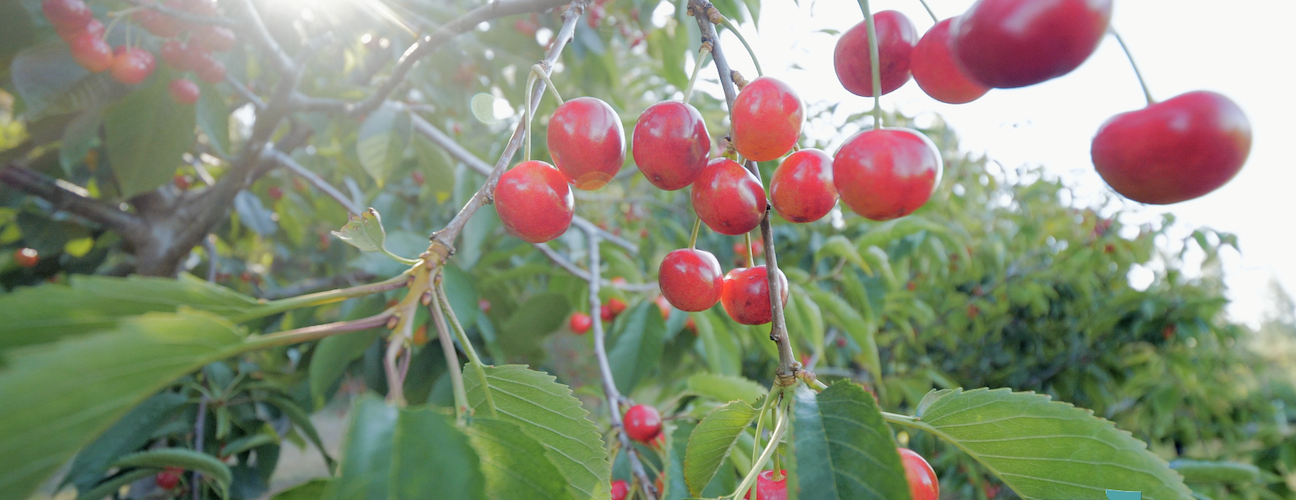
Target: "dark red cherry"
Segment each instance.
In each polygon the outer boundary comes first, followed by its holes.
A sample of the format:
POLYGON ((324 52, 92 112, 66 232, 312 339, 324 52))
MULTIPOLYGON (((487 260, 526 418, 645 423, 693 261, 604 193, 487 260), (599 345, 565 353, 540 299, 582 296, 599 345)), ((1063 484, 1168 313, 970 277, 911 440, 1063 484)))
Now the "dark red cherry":
POLYGON ((964 73, 952 55, 949 41, 952 18, 940 21, 919 40, 912 53, 910 66, 914 79, 922 90, 933 99, 950 104, 963 104, 977 99, 988 92, 989 88, 981 85, 964 73))
POLYGON ((574 198, 566 178, 553 165, 540 161, 528 161, 520 164, 502 174, 495 189, 494 198, 497 211, 501 221, 509 233, 531 243, 542 243, 562 235, 568 228, 573 218, 574 198))
POLYGON ((112 64, 112 74, 113 78, 124 84, 133 85, 143 82, 155 70, 155 61, 153 55, 146 50, 138 47, 131 47, 127 48, 119 47, 114 54, 112 64))
POLYGON ((683 311, 695 312, 711 308, 720 299, 723 289, 723 273, 716 257, 709 252, 695 249, 679 249, 669 253, 660 264, 658 281, 663 297, 674 307, 683 311))
POLYGON ((557 167, 578 189, 591 190, 603 187, 617 174, 625 160, 625 139, 622 124, 616 112, 604 101, 591 97, 580 97, 566 101, 555 110, 548 124, 547 143, 551 157, 557 167))
MULTIPOLYGON (((919 36, 911 21, 900 12, 889 10, 873 14, 877 34, 880 66, 881 89, 883 96, 903 86, 910 78, 910 57, 919 36)), ((871 61, 866 20, 862 21, 840 36, 834 51, 834 65, 838 79, 847 90, 856 95, 868 97, 873 97, 871 61)))
POLYGON ((911 500, 939 500, 939 482, 935 472, 928 462, 918 454, 906 448, 898 448, 911 494, 911 500))
POLYGON ((94 73, 105 71, 112 67, 114 58, 112 48, 102 37, 87 33, 83 33, 68 40, 71 53, 76 61, 87 70, 94 73))
POLYGON ((691 194, 692 204, 697 215, 707 226, 718 233, 728 235, 739 235, 749 232, 758 226, 764 215, 767 207, 767 202, 762 185, 752 173, 736 162, 725 158, 717 158, 710 161, 693 184, 691 194))
POLYGON ((133 13, 132 20, 146 30, 155 35, 164 38, 170 38, 178 35, 184 30, 184 23, 168 15, 147 8, 133 13))
POLYGON ((42 11, 47 19, 56 31, 71 33, 82 32, 84 28, 93 18, 93 11, 81 0, 42 0, 41 5, 42 11))
MULTIPOLYGON (((196 83, 190 80, 181 78, 171 81, 168 86, 169 91, 173 99, 178 103, 190 105, 197 102, 201 93, 200 89, 196 83)), ((275 186, 270 189, 280 189, 275 186)), ((281 196, 283 190, 279 190, 281 196)))
POLYGON ((851 138, 840 148, 833 160, 833 180, 844 204, 860 215, 875 221, 888 220, 908 215, 926 203, 934 191, 942 173, 942 160, 939 152, 929 138, 920 132, 901 128, 862 131, 851 138))
POLYGON ((956 60, 970 77, 983 85, 996 88, 1013 88, 1031 85, 1067 74, 1084 62, 1094 51, 1108 29, 1112 10, 1112 0, 980 0, 951 25, 951 47, 956 60))
MULTIPOLYGON (((751 325, 761 325, 771 322, 772 315, 766 266, 733 269, 725 275, 721 302, 724 309, 729 316, 740 324, 751 325)), ((786 277, 780 269, 777 276, 781 284, 781 297, 783 304, 787 304, 788 288, 786 277)))
POLYGON ((633 131, 632 155, 637 166, 651 184, 661 189, 669 191, 678 190, 691 184, 706 166, 711 148, 711 140, 704 121, 698 110, 689 104, 673 101, 664 101, 650 106, 640 117, 633 131))
POLYGON ((836 204, 838 197, 837 191, 833 183, 832 166, 832 158, 819 149, 802 149, 786 157, 774 172, 770 182, 770 201, 774 208, 782 217, 791 222, 803 223, 817 221, 829 213, 836 204))
POLYGON ((1152 204, 1170 204, 1197 198, 1213 191, 1229 181, 1238 173, 1248 157, 1252 140, 1251 124, 1241 109, 1225 96, 1210 91, 1194 91, 1138 110, 1116 115, 1101 126, 1092 142, 1091 155, 1097 171, 1114 190, 1131 200, 1152 204))
POLYGON ((740 92, 735 100, 731 114, 733 125, 732 138, 735 150, 746 159, 757 161, 769 161, 783 156, 797 143, 804 120, 804 106, 797 94, 785 83, 770 77, 762 76, 748 83, 740 92))

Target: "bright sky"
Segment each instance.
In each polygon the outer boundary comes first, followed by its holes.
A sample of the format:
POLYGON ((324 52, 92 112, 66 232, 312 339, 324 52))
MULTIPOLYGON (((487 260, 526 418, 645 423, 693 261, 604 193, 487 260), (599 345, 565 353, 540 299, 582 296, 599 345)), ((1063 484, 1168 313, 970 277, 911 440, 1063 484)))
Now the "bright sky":
MULTIPOLYGON (((1291 90, 1296 71, 1290 20, 1296 16, 1296 2, 1264 0, 1116 0, 1112 24, 1130 46, 1155 98, 1162 100, 1193 90, 1214 90, 1234 99, 1251 119, 1254 140, 1250 158, 1237 177, 1217 191, 1199 199, 1166 207, 1146 206, 1125 202, 1135 213, 1126 223, 1149 221, 1168 211, 1175 214, 1185 236, 1194 228, 1207 227, 1238 235, 1242 255, 1228 251, 1223 260, 1235 319, 1257 324, 1265 309, 1269 281, 1276 277, 1288 291, 1296 291, 1296 233, 1291 217, 1296 216, 1296 173, 1289 144, 1296 143, 1296 103, 1291 90)), ((965 151, 981 152, 1009 167, 1043 165, 1096 204, 1108 189, 1091 167, 1089 144, 1098 127, 1111 115, 1143 107, 1145 102, 1134 74, 1115 40, 1108 36, 1086 63, 1067 76, 1024 89, 996 90, 969 105, 947 105, 928 98, 912 81, 882 99, 884 109, 899 109, 907 115, 940 114, 960 134, 965 151)), ((842 102, 850 113, 870 109, 872 100, 848 94, 837 82, 831 60, 836 37, 816 31, 826 28, 844 31, 864 18, 854 0, 801 0, 799 8, 792 0, 763 1, 760 28, 742 27, 768 74, 788 81, 808 101, 842 102), (805 70, 792 70, 794 62, 805 70)), ((899 10, 907 15, 921 34, 934 24, 917 0, 872 0, 873 10, 899 10)), ((973 0, 927 0, 938 17, 953 17, 970 7, 973 0)), ((728 60, 746 76, 756 72, 734 38, 725 38, 728 60)), ((1148 282, 1149 271, 1132 275, 1132 283, 1148 282)))

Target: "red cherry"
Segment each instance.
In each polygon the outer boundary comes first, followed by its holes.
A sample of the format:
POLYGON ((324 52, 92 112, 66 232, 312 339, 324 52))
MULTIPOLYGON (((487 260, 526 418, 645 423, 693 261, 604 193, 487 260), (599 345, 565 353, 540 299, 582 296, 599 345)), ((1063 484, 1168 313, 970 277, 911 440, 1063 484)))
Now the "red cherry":
POLYGON ((272 186, 268 188, 267 193, 269 197, 272 201, 277 201, 282 198, 283 192, 281 188, 277 186, 272 186))
POLYGON ((1112 0, 980 0, 952 23, 950 45, 956 60, 975 81, 993 88, 1013 88, 1031 85, 1067 74, 1084 62, 1094 51, 1108 29, 1112 10, 1112 0))
POLYGON ((683 311, 702 311, 710 308, 720 300, 724 285, 722 270, 715 256, 709 252, 695 249, 679 249, 669 253, 660 264, 658 281, 664 298, 673 306, 683 311))
POLYGON ((492 307, 491 302, 485 299, 480 299, 478 303, 479 309, 484 313, 489 313, 492 307))
POLYGON ((539 26, 538 24, 532 21, 524 19, 520 19, 515 21, 513 26, 515 31, 527 37, 534 37, 538 30, 539 26))
POLYGON ((707 164, 711 146, 711 140, 704 121, 698 110, 689 104, 673 101, 664 101, 651 106, 643 112, 634 128, 632 154, 637 166, 651 184, 660 189, 671 191, 680 189, 693 183, 707 164))
MULTIPOLYGON (((779 473, 782 478, 777 481, 773 480, 773 470, 765 470, 758 474, 756 489, 756 500, 787 500, 786 470, 780 470, 779 473)), ((750 498, 752 494, 748 493, 744 498, 750 498)))
POLYGON ((621 300, 614 297, 609 299, 606 308, 609 310, 613 317, 620 315, 627 308, 627 304, 621 300))
POLYGON ((629 487, 627 482, 623 480, 616 480, 611 482, 611 500, 624 500, 628 497, 629 491, 629 487))
POLYGON ((767 161, 778 158, 790 150, 798 140, 804 120, 804 105, 795 92, 786 84, 773 78, 762 76, 748 83, 737 96, 732 109, 733 135, 733 144, 738 153, 748 160, 767 161))
POLYGON ((576 334, 581 335, 587 332, 591 328, 593 321, 589 315, 581 312, 576 312, 571 315, 569 322, 570 329, 576 334))
POLYGON ((770 183, 770 201, 776 211, 788 221, 801 223, 817 221, 829 213, 836 204, 838 196, 837 191, 833 183, 832 158, 819 149, 803 149, 788 156, 773 173, 770 183))
POLYGON ((1135 201, 1152 204, 1170 204, 1197 198, 1213 191, 1229 181, 1238 173, 1248 157, 1252 140, 1250 123, 1241 109, 1225 96, 1210 91, 1194 91, 1138 110, 1116 115, 1101 126, 1092 142, 1091 155, 1097 171, 1115 191, 1135 201))
POLYGON ((625 412, 623 424, 628 437, 642 443, 648 443, 660 433, 662 425, 661 415, 653 406, 639 404, 633 406, 625 412))
POLYGON ((600 319, 604 322, 610 322, 615 319, 615 315, 612 311, 608 306, 608 304, 603 304, 600 309, 600 319))
POLYGON ((155 475, 155 483, 160 489, 167 490, 173 490, 178 486, 180 475, 183 471, 183 469, 172 467, 167 467, 161 472, 155 475))
POLYGON ((166 38, 174 37, 180 34, 184 28, 184 24, 170 16, 151 9, 145 9, 135 12, 132 16, 132 20, 137 24, 149 32, 159 37, 166 38))
POLYGON ((953 17, 939 22, 924 35, 913 49, 910 65, 914 79, 922 90, 933 99, 950 104, 961 104, 973 101, 987 93, 989 89, 972 80, 959 66, 951 53, 950 40, 950 29, 953 17))
POLYGON ((97 19, 91 18, 88 23, 73 31, 57 31, 58 36, 65 41, 70 43, 73 38, 83 34, 89 34, 98 38, 104 38, 106 31, 105 25, 97 19))
MULTIPOLYGON (((881 93, 885 95, 903 86, 910 78, 910 57, 919 36, 911 21, 899 11, 887 10, 874 14, 875 28, 878 38, 881 84, 881 93)), ((856 95, 868 97, 873 97, 871 62, 868 36, 867 21, 862 21, 840 36, 834 51, 834 65, 838 79, 847 90, 856 95)))
POLYGON ((35 249, 29 248, 21 248, 14 251, 14 260, 20 267, 29 268, 34 267, 39 261, 39 254, 35 249))
POLYGON ((89 33, 83 33, 68 40, 71 53, 76 61, 87 70, 95 73, 105 71, 112 67, 114 59, 112 47, 102 38, 89 33))
POLYGON ((195 67, 195 72, 199 78, 208 83, 218 83, 224 80, 226 73, 226 69, 223 63, 213 59, 209 59, 210 63, 204 66, 195 67))
MULTIPOLYGON (((180 104, 192 105, 198 101, 201 91, 197 84, 193 81, 181 78, 174 80, 169 83, 168 88, 173 99, 180 104)), ((278 189, 277 187, 271 189, 278 189)))
POLYGON ((163 43, 159 51, 159 55, 166 64, 180 71, 190 71, 188 50, 185 44, 177 40, 169 40, 163 43))
MULTIPOLYGON (((767 268, 763 265, 754 267, 733 269, 725 275, 721 302, 726 312, 738 323, 748 325, 760 325, 768 323, 772 320, 771 302, 769 292, 767 268)), ((788 297, 788 287, 786 277, 780 269, 777 275, 781 285, 781 301, 786 304, 788 297)))
POLYGON ((47 19, 57 32, 80 32, 93 18, 93 11, 81 0, 42 0, 41 5, 42 11, 47 19))
POLYGON ((664 320, 669 320, 673 308, 668 299, 666 299, 664 295, 659 295, 654 300, 654 301, 662 315, 664 320))
POLYGON ((906 448, 898 448, 911 494, 911 500, 939 500, 939 481, 933 469, 925 459, 915 452, 906 448))
POLYGON ((619 117, 609 104, 599 99, 590 97, 579 97, 565 102, 555 110, 548 125, 547 144, 555 165, 578 189, 591 190, 603 187, 616 175, 625 160, 625 136, 619 117))
POLYGON ((136 47, 124 48, 120 47, 115 52, 112 64, 112 74, 113 78, 124 84, 133 85, 143 82, 155 70, 155 61, 153 55, 146 50, 136 47))
POLYGON ((940 179, 942 170, 941 155, 928 137, 920 132, 901 128, 862 131, 849 139, 835 155, 833 163, 833 180, 843 202, 856 213, 872 220, 880 221, 893 219, 910 214, 927 202, 940 179))
POLYGON ((190 179, 186 176, 177 174, 173 178, 173 185, 181 191, 186 191, 190 187, 191 183, 190 179))
POLYGON ((749 232, 759 225, 766 211, 767 203, 764 190, 759 180, 749 171, 734 161, 724 158, 716 158, 711 160, 694 183, 691 192, 691 201, 697 216, 713 230, 721 234, 730 235, 739 235, 749 232))
POLYGON ((225 52, 230 50, 236 45, 236 38, 234 32, 228 28, 220 26, 216 26, 207 25, 198 28, 193 34, 190 42, 214 52, 225 52))
POLYGON ((498 215, 508 232, 529 243, 542 243, 562 235, 569 227, 574 215, 574 198, 565 176, 550 164, 535 160, 522 163, 502 174, 495 189, 494 198, 498 215))

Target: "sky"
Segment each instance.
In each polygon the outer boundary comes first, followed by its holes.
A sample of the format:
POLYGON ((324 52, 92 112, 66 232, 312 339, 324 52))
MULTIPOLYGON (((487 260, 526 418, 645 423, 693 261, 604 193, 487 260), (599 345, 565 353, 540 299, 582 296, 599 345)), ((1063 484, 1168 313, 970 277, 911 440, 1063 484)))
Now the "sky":
MULTIPOLYGON (((1296 170, 1289 145, 1296 144, 1296 101, 1291 90, 1296 73, 1296 39, 1291 36, 1290 18, 1296 17, 1296 1, 1115 0, 1111 25, 1125 38, 1155 98, 1161 101, 1193 90, 1212 90, 1232 98, 1250 118, 1254 143, 1247 163, 1231 182, 1202 198, 1168 206, 1153 206, 1118 200, 1127 213, 1122 221, 1131 225, 1158 219, 1166 212, 1176 215, 1175 235, 1185 236, 1198 227, 1237 234, 1241 253, 1226 250, 1222 256, 1232 319, 1258 325, 1267 309, 1270 281, 1276 279, 1288 292, 1296 291, 1296 198, 1296 170)), ((1099 204, 1110 191, 1092 167, 1088 147, 1095 132, 1111 115, 1142 108, 1146 103, 1134 73, 1115 39, 1108 35, 1088 61, 1067 76, 1022 89, 994 90, 974 103, 952 106, 929 99, 912 81, 882 99, 882 108, 914 116, 938 114, 960 135, 964 151, 983 154, 1009 168, 1037 164, 1076 190, 1079 204, 1099 204)), ((772 0, 763 2, 760 25, 741 25, 744 36, 751 42, 767 75, 788 81, 807 102, 841 102, 847 114, 871 109, 873 101, 846 92, 836 80, 831 60, 837 36, 818 31, 826 28, 844 31, 864 19, 857 2, 850 0, 772 0)), ((874 11, 897 10, 905 14, 922 34, 934 24, 918 0, 871 0, 874 11)), ((730 64, 745 75, 755 75, 754 67, 735 39, 721 35, 730 64)), ((928 0, 928 4, 939 18, 958 16, 973 4, 973 0, 928 0)), ((1140 268, 1131 274, 1131 284, 1145 287, 1153 271, 1140 268)), ((1184 269, 1186 275, 1199 273, 1200 260, 1189 258, 1184 269)))

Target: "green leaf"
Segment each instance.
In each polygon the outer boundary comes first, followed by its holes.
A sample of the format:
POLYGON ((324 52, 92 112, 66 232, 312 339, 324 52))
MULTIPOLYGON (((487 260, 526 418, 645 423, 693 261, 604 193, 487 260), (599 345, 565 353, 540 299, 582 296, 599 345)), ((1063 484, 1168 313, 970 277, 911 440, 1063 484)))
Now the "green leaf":
POLYGON ((103 121, 103 113, 102 109, 94 108, 80 114, 67 125, 60 140, 59 159, 64 173, 70 178, 73 173, 73 168, 83 160, 89 151, 98 145, 100 141, 99 135, 100 127, 103 121))
POLYGON ((822 312, 818 305, 811 299, 807 291, 799 285, 790 285, 789 309, 794 306, 798 314, 800 322, 799 331, 791 332, 793 338, 804 336, 809 342, 813 351, 821 359, 824 353, 825 330, 822 312))
POLYGON ((272 210, 268 209, 257 196, 247 191, 240 191, 233 200, 233 207, 238 216, 239 222, 261 236, 269 236, 277 232, 278 226, 272 215, 272 210))
POLYGON ((708 368, 712 373, 736 376, 740 374, 741 368, 741 349, 732 332, 728 330, 723 320, 710 313, 694 313, 695 323, 697 327, 699 340, 698 346, 702 351, 703 358, 708 368))
POLYGON ((455 177, 454 168, 455 162, 445 150, 420 134, 414 134, 413 149, 420 171, 424 173, 426 189, 434 195, 437 203, 445 203, 453 193, 455 177))
POLYGON ((199 79, 200 98, 195 105, 195 114, 197 126, 207 137, 208 143, 215 152, 223 156, 229 156, 230 150, 229 127, 228 123, 230 111, 228 106, 223 97, 215 86, 199 79))
POLYGON ((135 406, 176 379, 211 362, 231 356, 244 348, 244 335, 237 327, 214 315, 189 311, 177 313, 151 313, 127 319, 112 329, 53 343, 10 350, 3 354, 4 367, 0 372, 0 401, 21 411, 0 412, 0 500, 22 499, 82 447, 95 438, 135 406))
POLYGON ((875 336, 876 332, 876 325, 866 321, 858 312, 854 310, 846 300, 837 295, 821 291, 813 291, 812 295, 814 301, 828 313, 829 321, 845 331, 859 345, 862 350, 859 361, 870 373, 875 381, 882 381, 880 356, 875 336))
POLYGON ((715 409, 700 422, 689 437, 684 469, 684 475, 690 494, 698 497, 704 488, 713 478, 738 440, 739 435, 749 426, 760 410, 743 401, 733 401, 715 409))
POLYGON ((382 106, 370 113, 360 126, 356 143, 357 153, 364 169, 382 186, 400 162, 410 141, 412 130, 412 121, 408 111, 401 105, 385 101, 382 106))
POLYGON ((362 214, 350 214, 347 223, 337 231, 331 231, 332 234, 347 243, 367 253, 380 252, 385 254, 393 259, 405 264, 414 264, 415 260, 398 256, 389 251, 385 247, 387 236, 381 220, 381 215, 373 208, 369 208, 362 214))
POLYGON ((309 481, 280 492, 273 497, 272 500, 317 500, 323 497, 333 479, 323 478, 309 481))
POLYGON ((611 347, 608 352, 608 360, 618 389, 623 393, 630 393, 639 381, 647 377, 658 366, 664 347, 665 323, 655 303, 644 299, 624 313, 616 322, 610 339, 611 347))
POLYGON ((154 430, 172 418, 189 401, 186 396, 173 392, 162 392, 148 399, 124 416, 92 443, 88 445, 76 456, 68 473, 64 480, 64 484, 73 484, 80 492, 85 492, 101 480, 114 459, 143 447, 148 441, 154 430))
POLYGON ((854 244, 844 236, 840 235, 835 235, 825 240, 822 246, 815 252, 814 257, 817 260, 827 257, 832 257, 843 258, 868 274, 872 275, 873 271, 863 258, 854 244))
POLYGON ((488 498, 499 500, 522 499, 576 500, 574 492, 570 491, 559 470, 546 456, 545 448, 514 423, 486 418, 474 418, 471 425, 465 430, 480 457, 486 482, 486 494, 488 498))
POLYGON ((273 395, 266 398, 265 402, 276 407, 287 416, 292 423, 305 433, 307 437, 317 448, 330 471, 333 472, 336 466, 336 462, 329 454, 323 443, 319 434, 307 412, 290 399, 273 395))
POLYGON ((769 392, 766 388, 755 382, 740 376, 726 375, 707 373, 700 373, 691 376, 687 382, 687 388, 692 393, 718 401, 726 402, 736 400, 751 402, 755 401, 769 392))
POLYGON ((802 487, 798 493, 800 500, 908 500, 910 495, 903 467, 895 444, 872 395, 853 382, 838 382, 817 395, 803 386, 796 390, 792 424, 795 453, 799 473, 798 482, 802 487))
POLYGON ((211 455, 185 448, 165 448, 150 450, 131 454, 120 457, 112 465, 116 467, 141 467, 157 469, 163 469, 167 467, 176 467, 186 470, 198 471, 214 479, 224 487, 228 487, 232 479, 232 473, 227 465, 211 455))
POLYGON ((542 293, 531 297, 522 303, 519 307, 499 329, 498 336, 501 347, 506 351, 510 359, 523 359, 534 360, 544 355, 539 345, 548 335, 560 328, 572 309, 564 295, 556 293, 542 293))
POLYGON ((981 463, 1023 498, 1103 498, 1105 490, 1140 491, 1147 500, 1159 500, 1193 497, 1182 478, 1161 459, 1147 450, 1145 444, 1106 420, 1093 416, 1092 412, 1033 393, 1016 393, 1006 389, 953 390, 931 391, 918 405, 916 426, 952 443, 981 463))
POLYGON ((1244 463, 1224 461, 1206 461, 1182 459, 1178 459, 1167 464, 1173 469, 1181 474, 1186 482, 1199 483, 1250 483, 1258 481, 1260 477, 1260 469, 1253 465, 1244 463))
POLYGON ((188 151, 194 140, 195 119, 193 106, 178 106, 169 96, 166 79, 154 77, 150 84, 129 94, 126 98, 109 107, 105 116, 106 144, 108 156, 124 198, 148 191, 172 181, 176 169, 182 162, 181 156, 188 151))
POLYGON ((557 467, 578 498, 600 500, 609 500, 610 466, 605 446, 597 427, 588 418, 588 413, 571 393, 570 387, 556 382, 553 376, 528 369, 522 365, 485 366, 486 380, 481 380, 475 370, 465 370, 464 376, 469 402, 477 415, 489 416, 491 412, 486 403, 486 390, 489 389, 499 419, 517 424, 524 432, 544 446, 546 455, 557 467))
POLYGON ((317 408, 327 401, 330 395, 325 393, 342 375, 350 363, 361 356, 368 347, 373 344, 378 335, 376 329, 326 337, 318 343, 311 358, 309 373, 311 395, 317 408))
POLYGON ((77 498, 87 498, 100 499, 118 492, 122 487, 137 481, 154 475, 161 471, 160 469, 144 468, 139 468, 116 475, 88 490, 89 491, 79 492, 77 498))

